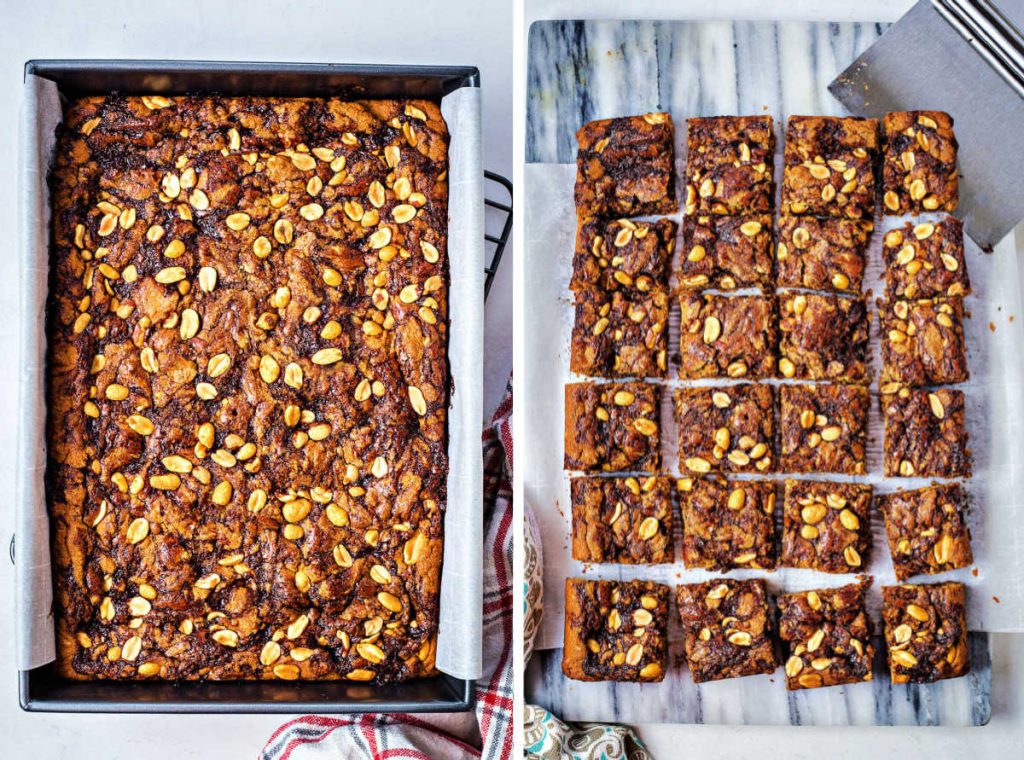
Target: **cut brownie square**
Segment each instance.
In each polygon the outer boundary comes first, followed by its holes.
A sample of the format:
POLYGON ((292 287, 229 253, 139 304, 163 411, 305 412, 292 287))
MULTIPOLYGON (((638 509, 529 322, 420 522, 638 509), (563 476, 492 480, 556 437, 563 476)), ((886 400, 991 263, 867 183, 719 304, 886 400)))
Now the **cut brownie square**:
POLYGON ((848 684, 873 680, 872 665, 874 649, 870 642, 871 626, 865 607, 865 593, 869 583, 864 581, 835 588, 812 590, 780 595, 777 599, 779 610, 779 634, 786 651, 785 671, 789 690, 848 684))
POLYGON ((677 603, 684 633, 685 654, 692 680, 696 683, 774 672, 778 664, 772 637, 772 625, 765 584, 761 579, 742 580, 718 579, 702 583, 677 586, 677 603))
POLYGON ((861 290, 866 262, 866 252, 873 222, 869 220, 821 219, 805 216, 782 216, 778 223, 778 238, 776 249, 778 286, 857 293, 861 290))
POLYGON ((920 574, 935 574, 969 566, 973 561, 970 533, 965 521, 966 494, 959 484, 935 486, 879 496, 877 501, 884 516, 889 547, 897 579, 901 581, 920 574))
POLYGON ((660 465, 659 425, 660 386, 641 382, 600 384, 576 383, 565 385, 565 442, 564 467, 569 470, 590 471, 627 471, 656 472, 660 465))
POLYGON ((775 373, 776 326, 773 312, 774 298, 767 296, 732 296, 706 295, 692 292, 681 295, 680 337, 680 378, 739 378, 760 379, 773 377, 775 373))
POLYGON ((776 498, 774 481, 723 481, 712 477, 693 480, 683 479, 683 492, 680 496, 683 525, 683 539, 682 558, 687 568, 702 568, 712 570, 726 570, 735 568, 774 569, 776 565, 776 547, 774 510, 776 498))
POLYGON ((670 479, 663 477, 620 478, 600 477, 575 477, 571 482, 572 522, 572 557, 583 562, 610 562, 628 564, 664 563, 673 561, 672 530, 672 501, 670 479))
POLYGON ((819 385, 785 385, 780 388, 780 471, 798 473, 826 472, 859 475, 866 473, 865 458, 869 397, 867 388, 859 386, 823 384, 819 385))
POLYGON ((924 299, 938 297, 967 295, 972 291, 965 262, 962 223, 954 217, 947 217, 939 222, 908 223, 901 229, 895 229, 886 233, 882 250, 886 279, 886 294, 889 299, 924 299))
POLYGON ((938 111, 888 112, 883 120, 884 157, 883 162, 883 203, 887 214, 918 214, 923 212, 941 210, 951 212, 956 209, 958 201, 957 153, 958 145, 953 129, 953 120, 948 113, 938 111))
POLYGON ((641 581, 626 582, 598 581, 568 578, 565 587, 565 625, 562 670, 568 678, 585 681, 661 681, 664 676, 667 648, 666 632, 670 589, 666 585, 641 581))
POLYGON ((774 420, 774 397, 772 388, 766 385, 745 383, 731 386, 676 389, 674 397, 674 410, 679 432, 679 455, 681 471, 701 474, 716 470, 744 472, 771 472, 773 464, 774 420))
POLYGON ((685 211, 686 215, 699 214, 736 215, 771 211, 774 206, 774 186, 773 173, 775 140, 772 116, 760 116, 688 118, 688 134, 687 181, 685 211))
POLYGON ((880 389, 884 392, 895 392, 900 385, 917 386, 952 384, 966 381, 969 376, 963 327, 964 306, 961 298, 914 301, 877 302, 879 307, 883 365, 880 389))
POLYGON ((577 178, 575 188, 575 202, 582 215, 604 217, 627 217, 674 213, 678 208, 675 194, 674 129, 671 117, 668 113, 649 113, 644 115, 592 121, 578 129, 577 178))
POLYGON ((667 327, 669 307, 669 296, 666 288, 658 287, 647 293, 633 292, 585 290, 576 294, 575 320, 571 338, 570 370, 575 373, 595 377, 664 377, 667 371, 667 327))
POLYGON ((871 539, 870 520, 871 487, 867 485, 786 479, 783 515, 782 566, 807 568, 830 573, 855 573, 867 566, 871 539))
POLYGON ((627 219, 603 220, 591 217, 581 219, 578 225, 570 289, 576 292, 594 289, 609 292, 616 290, 647 292, 668 286, 668 270, 675 245, 677 225, 671 220, 661 219, 654 222, 636 221, 627 219))
POLYGON ((779 295, 779 372, 783 377, 856 383, 866 381, 869 333, 869 320, 867 307, 864 299, 832 295, 805 294, 792 292, 779 295))
POLYGON ((948 582, 936 584, 891 586, 882 588, 883 605, 882 612, 892 683, 928 683, 965 675, 971 670, 967 644, 966 599, 965 587, 962 583, 948 582))
POLYGON ((878 151, 877 120, 871 119, 816 116, 791 116, 788 122, 784 155, 785 164, 782 197, 782 214, 872 219, 874 204, 874 166, 878 151))
POLYGON ((945 388, 932 391, 901 388, 898 392, 881 395, 885 432, 883 464, 885 477, 969 477, 971 473, 971 454, 968 448, 968 435, 964 425, 964 392, 945 388))
POLYGON ((753 286, 767 291, 772 285, 772 224, 770 214, 730 217, 708 215, 685 217, 683 223, 683 254, 680 258, 679 285, 685 289, 699 289, 713 287, 728 290, 753 286))

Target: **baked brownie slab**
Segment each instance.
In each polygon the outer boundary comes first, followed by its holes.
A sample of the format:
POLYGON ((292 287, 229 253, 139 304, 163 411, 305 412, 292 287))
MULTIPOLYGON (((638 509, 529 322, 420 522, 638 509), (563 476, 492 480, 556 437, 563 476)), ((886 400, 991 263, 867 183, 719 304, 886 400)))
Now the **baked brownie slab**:
POLYGON ((775 141, 772 117, 764 116, 688 118, 688 137, 687 180, 685 214, 737 215, 771 211, 774 206, 774 190, 773 169, 775 141))
POLYGON ((684 488, 680 495, 683 524, 683 560, 687 567, 720 570, 738 568, 775 569, 777 557, 774 512, 776 498, 774 481, 724 481, 712 478, 690 480, 683 479, 684 488))
POLYGON ((772 287, 772 241, 771 216, 766 214, 748 216, 722 216, 706 215, 685 217, 683 223, 683 253, 680 257, 678 280, 682 289, 700 289, 711 287, 727 290, 752 287, 768 290, 772 287))
POLYGON ((902 581, 919 574, 934 574, 969 566, 973 561, 970 532, 965 521, 966 495, 959 483, 947 486, 936 486, 882 495, 876 500, 884 516, 889 547, 897 579, 902 581))
POLYGON ((717 579, 702 583, 677 586, 676 598, 683 629, 686 658, 692 680, 696 683, 774 672, 778 664, 772 637, 772 623, 764 581, 760 579, 743 580, 717 579))
POLYGON ((779 632, 786 654, 785 669, 788 690, 824 687, 873 680, 872 665, 874 649, 870 642, 871 626, 865 607, 865 594, 869 582, 861 582, 830 589, 819 589, 780 595, 777 599, 779 611, 779 632))
POLYGON ((784 154, 785 167, 782 194, 782 213, 786 215, 806 215, 855 219, 871 219, 874 207, 874 172, 878 151, 878 120, 871 119, 816 116, 791 116, 788 121, 784 154))
POLYGON ((963 329, 964 307, 961 298, 943 298, 919 301, 878 302, 883 364, 880 387, 883 392, 895 392, 900 385, 923 386, 961 383, 969 378, 963 329))
POLYGON ((892 230, 886 233, 882 250, 886 280, 886 294, 889 300, 963 296, 972 292, 965 262, 962 223, 954 217, 947 217, 939 222, 908 223, 901 229, 892 230))
POLYGON ((786 378, 791 378, 856 383, 866 382, 869 332, 869 318, 866 303, 862 298, 789 292, 779 295, 779 374, 786 378))
POLYGON ((882 614, 892 683, 928 683, 965 675, 971 670, 967 644, 966 599, 965 586, 960 583, 948 582, 939 584, 890 586, 882 588, 883 603, 882 614))
POLYGON ((702 378, 736 378, 763 379, 775 376, 775 350, 777 342, 773 298, 768 296, 730 296, 708 295, 690 292, 680 296, 680 377, 689 379, 702 378))
POLYGON ((881 400, 885 429, 884 456, 884 474, 888 477, 943 477, 948 478, 967 477, 971 476, 971 454, 968 448, 968 434, 964 425, 964 410, 965 400, 963 392, 944 388, 932 391, 901 388, 897 393, 882 394, 881 400))
POLYGON ((782 472, 805 473, 823 472, 859 475, 866 473, 865 457, 869 396, 867 388, 859 386, 820 384, 816 385, 785 385, 780 388, 780 436, 781 446, 779 467, 782 472))
POLYGON ((571 338, 570 370, 575 373, 595 377, 664 377, 667 371, 667 327, 669 304, 668 289, 660 286, 646 293, 621 291, 605 292, 584 289, 576 294, 575 320, 571 338))
POLYGON ((571 482, 572 518, 572 557, 583 562, 610 562, 630 564, 673 562, 671 482, 665 477, 618 478, 602 477, 575 477, 571 482))
POLYGON ((625 219, 605 220, 589 217, 580 220, 577 232, 570 289, 576 292, 591 290, 610 292, 615 290, 647 292, 668 286, 668 271, 675 246, 677 223, 667 219, 650 222, 625 219))
POLYGON ((583 681, 617 681, 650 682, 663 680, 666 664, 669 587, 658 583, 639 581, 628 582, 598 581, 568 578, 565 587, 565 625, 562 670, 567 677, 583 681))
POLYGON ((787 479, 785 483, 781 566, 807 568, 830 573, 857 573, 867 566, 871 540, 870 521, 871 486, 865 485, 787 479))
POLYGON ((599 384, 583 382, 565 385, 565 442, 564 467, 568 470, 591 471, 629 471, 656 472, 660 465, 659 422, 660 386, 639 382, 599 384))
POLYGON ((884 149, 882 186, 884 207, 887 214, 915 214, 939 210, 951 212, 956 209, 958 201, 957 153, 958 145, 953 129, 953 119, 947 113, 939 111, 888 112, 883 120, 884 149))
POLYGON ((671 117, 668 113, 648 113, 643 115, 593 121, 586 124, 578 130, 577 178, 575 188, 575 202, 581 216, 614 217, 630 217, 672 213, 676 211, 674 153, 674 129, 671 117))
POLYGON ((674 412, 679 432, 679 453, 680 469, 684 472, 701 474, 716 470, 740 472, 772 472, 774 460, 774 390, 767 385, 745 383, 731 386, 680 388, 674 393, 674 412))
POLYGON ((778 223, 778 238, 776 246, 777 276, 778 286, 850 293, 859 293, 862 287, 868 241, 873 225, 873 221, 836 218, 819 219, 807 216, 781 216, 778 223))

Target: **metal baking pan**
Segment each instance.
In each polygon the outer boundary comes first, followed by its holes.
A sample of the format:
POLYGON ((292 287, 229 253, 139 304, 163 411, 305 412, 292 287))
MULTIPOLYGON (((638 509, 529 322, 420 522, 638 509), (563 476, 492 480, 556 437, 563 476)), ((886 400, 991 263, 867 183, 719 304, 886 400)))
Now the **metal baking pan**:
MULTIPOLYGON (((202 713, 280 713, 451 712, 473 709, 475 681, 442 674, 435 678, 381 686, 344 682, 160 682, 70 681, 57 676, 51 664, 19 672, 19 699, 22 710, 48 712, 202 713)), ((34 60, 26 62, 24 74, 52 80, 63 98, 114 92, 176 94, 207 92, 228 95, 347 97, 355 98, 423 98, 437 100, 463 87, 479 88, 479 69, 469 66, 411 66, 245 62, 84 60, 34 60)))

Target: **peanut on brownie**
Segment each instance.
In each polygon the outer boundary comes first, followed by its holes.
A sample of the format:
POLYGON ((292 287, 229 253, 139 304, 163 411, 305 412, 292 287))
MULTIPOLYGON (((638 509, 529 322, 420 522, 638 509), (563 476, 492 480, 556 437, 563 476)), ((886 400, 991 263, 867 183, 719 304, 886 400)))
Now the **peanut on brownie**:
POLYGON ((957 153, 958 143, 953 130, 953 119, 949 114, 939 111, 888 112, 883 119, 884 150, 882 186, 885 214, 916 214, 938 210, 951 212, 956 209, 958 201, 957 153))
POLYGON ((776 326, 774 316, 774 299, 769 296, 730 296, 708 295, 692 292, 680 295, 680 378, 735 378, 763 379, 775 376, 776 326))
POLYGON ((940 298, 917 301, 878 302, 883 364, 880 387, 883 392, 895 392, 900 385, 921 386, 961 383, 969 378, 963 327, 964 310, 962 298, 940 298))
POLYGON ((663 377, 667 372, 667 329, 669 302, 667 288, 657 287, 646 293, 620 291, 604 292, 588 289, 576 293, 575 319, 571 337, 570 368, 574 373, 595 377, 663 377))
POLYGON ((720 570, 739 568, 775 569, 777 559, 774 512, 775 502, 775 486, 773 481, 725 481, 714 478, 702 478, 694 480, 683 479, 683 490, 680 495, 683 526, 683 541, 682 558, 687 567, 720 570))
POLYGON ((884 453, 883 457, 884 473, 887 477, 969 477, 971 473, 971 454, 968 448, 968 434, 964 425, 965 398, 962 391, 943 388, 932 391, 903 388, 894 393, 882 394, 881 400, 885 429, 884 453))
POLYGON ((645 293, 668 286, 668 271, 674 249, 677 226, 675 222, 665 219, 649 222, 626 219, 608 220, 589 217, 580 220, 577 231, 570 289, 575 292, 590 290, 609 292, 617 290, 645 293))
POLYGON ((611 217, 628 217, 674 213, 678 208, 675 194, 674 129, 671 117, 668 113, 648 113, 643 115, 593 121, 586 124, 578 130, 577 178, 575 188, 575 203, 582 216, 611 217))
POLYGON ((965 521, 966 495, 959 483, 946 486, 934 486, 882 495, 877 500, 884 517, 889 547, 897 579, 902 581, 919 574, 934 574, 969 566, 973 561, 970 532, 965 521))
POLYGON ((770 215, 761 214, 742 217, 706 215, 685 217, 683 221, 683 253, 680 257, 678 280, 682 289, 700 289, 711 287, 729 290, 739 288, 756 287, 766 291, 772 287, 772 224, 770 215))
POLYGON ((670 479, 663 477, 575 477, 571 482, 572 520, 572 557, 582 562, 612 562, 628 564, 660 563, 673 561, 672 531, 672 504, 670 479))
POLYGON ((788 292, 778 297, 780 319, 779 326, 779 374, 786 378, 791 378, 856 383, 867 381, 867 369, 869 330, 869 317, 866 304, 862 298, 788 292))
POLYGON ((781 216, 778 223, 778 238, 776 246, 777 276, 778 286, 850 293, 859 293, 862 287, 869 235, 873 229, 873 221, 836 218, 819 219, 807 216, 781 216))
POLYGON ((871 487, 867 485, 786 479, 785 485, 781 566, 807 568, 830 573, 857 573, 867 566, 871 540, 870 521, 871 487))
POLYGON ((688 118, 688 151, 686 175, 687 180, 685 210, 686 215, 698 214, 737 215, 771 211, 774 206, 774 185, 773 172, 775 141, 772 116, 762 116, 688 118))
POLYGON ((661 390, 658 386, 641 382, 598 384, 584 382, 565 385, 565 440, 564 467, 568 470, 591 471, 630 471, 655 472, 660 466, 659 413, 661 390))
POLYGON ((774 461, 774 396, 772 386, 744 383, 730 386, 679 388, 674 393, 674 411, 679 433, 679 461, 681 471, 700 474, 716 470, 740 472, 772 472, 774 461))
POLYGON ((696 683, 760 674, 772 674, 778 665, 772 634, 772 623, 765 584, 762 579, 740 580, 722 578, 701 583, 676 586, 676 597, 684 635, 685 654, 692 680, 696 683))
POLYGON ((971 288, 965 260, 962 223, 953 216, 938 222, 907 223, 902 229, 891 230, 884 235, 882 252, 885 265, 886 295, 890 300, 901 299, 909 300, 969 295, 971 288))
POLYGON ((666 664, 669 587, 658 583, 640 581, 620 582, 567 578, 565 586, 565 622, 562 670, 567 677, 583 681, 617 681, 654 682, 663 680, 666 664))
POLYGON ((892 586, 882 588, 883 605, 882 614, 892 683, 929 683, 949 678, 961 677, 970 671, 970 658, 967 644, 966 591, 962 583, 949 582, 937 584, 892 586))
POLYGON ((783 472, 805 473, 824 472, 857 475, 866 473, 865 456, 869 396, 867 388, 859 386, 820 384, 816 385, 785 385, 780 388, 780 437, 781 445, 779 470, 783 472))
POLYGON ((872 665, 874 649, 870 642, 871 626, 865 607, 865 595, 869 582, 863 581, 835 588, 812 590, 780 595, 777 599, 779 611, 779 634, 786 651, 785 669, 788 690, 824 687, 873 680, 872 665))

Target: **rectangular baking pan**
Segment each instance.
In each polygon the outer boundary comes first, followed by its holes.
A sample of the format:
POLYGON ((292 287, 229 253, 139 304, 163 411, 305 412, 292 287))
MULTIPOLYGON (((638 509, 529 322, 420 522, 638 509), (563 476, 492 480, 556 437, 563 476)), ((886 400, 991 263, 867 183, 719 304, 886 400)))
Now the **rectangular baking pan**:
MULTIPOLYGON (((71 681, 58 677, 51 664, 19 673, 19 702, 23 710, 44 712, 205 713, 277 713, 456 712, 474 709, 474 681, 442 674, 437 677, 379 686, 340 681, 334 682, 161 682, 71 681)), ((241 62, 115 60, 29 60, 23 72, 54 81, 63 97, 116 93, 184 94, 208 92, 226 95, 280 96, 289 97, 418 98, 437 100, 462 87, 479 87, 479 69, 469 66, 414 66, 241 62)))

